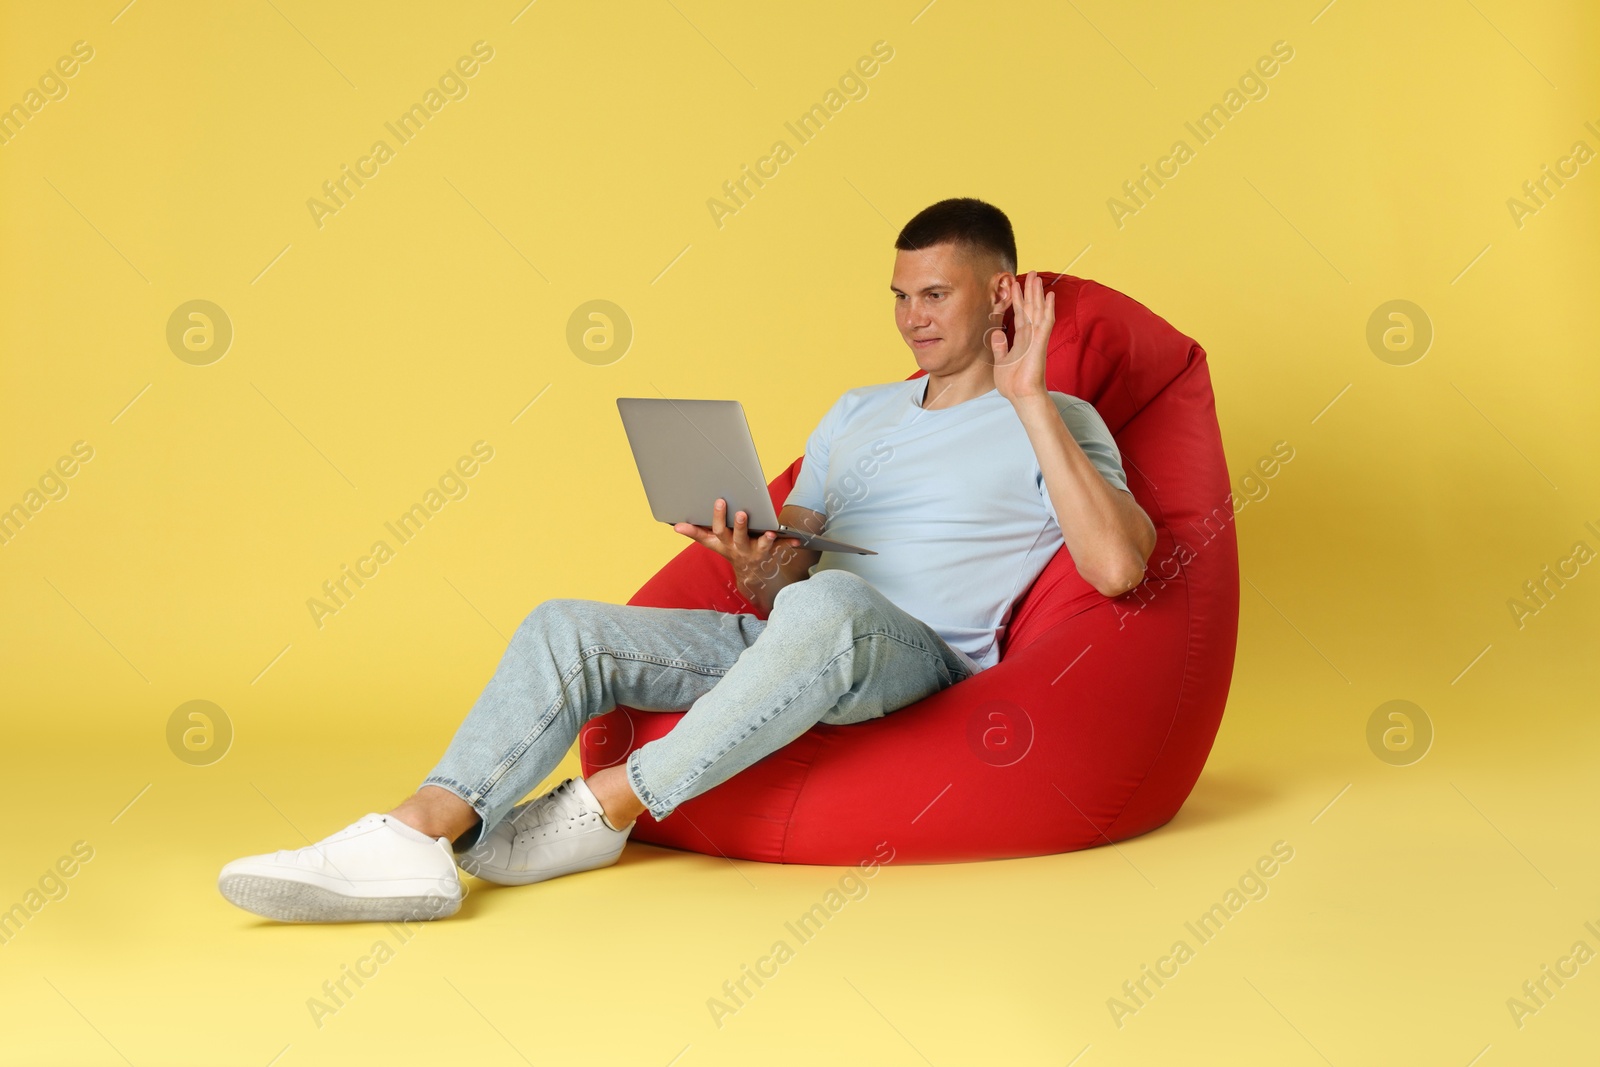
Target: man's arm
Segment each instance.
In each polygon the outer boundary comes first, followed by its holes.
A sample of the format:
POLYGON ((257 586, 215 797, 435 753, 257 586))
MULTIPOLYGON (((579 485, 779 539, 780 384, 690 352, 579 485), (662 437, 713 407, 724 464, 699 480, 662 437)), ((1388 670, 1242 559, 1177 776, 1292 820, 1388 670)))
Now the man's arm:
POLYGON ((1083 452, 1049 394, 1045 373, 1048 343, 1054 324, 1055 291, 1045 292, 1037 273, 1029 271, 1026 282, 1013 277, 1006 290, 1014 314, 1014 344, 1009 344, 1000 328, 989 331, 997 391, 1011 401, 1029 436, 1066 544, 1083 578, 1105 596, 1114 597, 1133 589, 1143 578, 1144 566, 1155 546, 1157 536, 1150 519, 1130 494, 1109 484, 1083 452))
MULTIPOLYGON (((809 577, 808 571, 820 558, 820 551, 784 544, 776 550, 765 566, 754 567, 736 576, 739 593, 761 609, 761 614, 769 615, 777 593, 786 586, 809 577)), ((779 516, 782 525, 812 533, 821 533, 825 523, 825 515, 797 505, 785 505, 779 516)))
POLYGON ((1130 493, 1111 485, 1082 451, 1049 394, 1018 397, 1013 402, 1034 449, 1069 552, 1086 581, 1108 598, 1123 594, 1143 580, 1146 562, 1154 549, 1157 535, 1152 522, 1130 493))

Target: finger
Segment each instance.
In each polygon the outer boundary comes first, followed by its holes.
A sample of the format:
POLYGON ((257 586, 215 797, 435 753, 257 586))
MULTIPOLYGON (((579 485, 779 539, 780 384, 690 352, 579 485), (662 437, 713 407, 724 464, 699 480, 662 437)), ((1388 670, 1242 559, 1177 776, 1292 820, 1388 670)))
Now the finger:
POLYGON ((746 547, 748 538, 748 514, 742 510, 736 513, 733 537, 735 545, 742 548, 746 547))
MULTIPOLYGON (((996 362, 1003 360, 1007 353, 1007 343, 1003 329, 995 328, 990 335, 990 346, 996 357, 996 362)), ((1019 328, 1014 325, 1014 329, 1019 328)))
POLYGON ((726 501, 722 498, 718 498, 714 504, 712 531, 720 540, 726 533, 725 515, 726 501))
POLYGON ((777 539, 776 531, 766 531, 748 540, 746 547, 747 552, 752 550, 754 554, 763 559, 770 557, 777 539))

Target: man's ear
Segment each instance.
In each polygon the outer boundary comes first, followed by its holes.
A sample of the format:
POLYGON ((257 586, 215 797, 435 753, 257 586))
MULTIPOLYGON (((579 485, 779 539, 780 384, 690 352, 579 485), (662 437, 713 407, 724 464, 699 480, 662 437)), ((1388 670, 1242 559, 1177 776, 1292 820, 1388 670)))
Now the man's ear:
POLYGON ((1021 290, 1013 273, 1002 270, 991 277, 991 318, 1003 318, 1004 313, 1016 299, 1021 290))

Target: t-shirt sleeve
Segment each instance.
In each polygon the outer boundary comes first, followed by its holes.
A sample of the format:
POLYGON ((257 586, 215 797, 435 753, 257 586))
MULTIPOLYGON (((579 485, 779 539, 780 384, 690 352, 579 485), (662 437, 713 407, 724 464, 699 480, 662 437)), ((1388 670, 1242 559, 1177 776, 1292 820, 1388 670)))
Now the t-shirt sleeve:
MULTIPOLYGON (((1089 460, 1113 488, 1127 491, 1128 487, 1119 449, 1111 433, 1096 409, 1087 401, 1057 392, 1050 393, 1068 429, 1089 460)), ((1035 475, 1041 497, 1047 509, 1059 527, 1059 519, 1045 483, 1043 473, 1036 460, 1035 475)))
POLYGON ((783 506, 796 505, 826 515, 825 498, 830 442, 845 398, 841 397, 824 415, 808 438, 801 468, 783 506))

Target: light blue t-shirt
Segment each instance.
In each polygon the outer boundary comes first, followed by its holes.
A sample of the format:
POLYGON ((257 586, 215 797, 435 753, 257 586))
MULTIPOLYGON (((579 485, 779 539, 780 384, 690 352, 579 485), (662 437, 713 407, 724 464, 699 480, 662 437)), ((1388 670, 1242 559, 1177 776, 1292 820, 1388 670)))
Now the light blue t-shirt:
MULTIPOLYGON (((1065 542, 1030 439, 1012 404, 995 389, 946 409, 922 408, 927 376, 861 387, 843 393, 808 438, 802 469, 785 501, 826 515, 825 536, 876 550, 876 556, 824 551, 809 574, 837 567, 860 575, 900 608, 929 625, 977 671, 999 662, 999 644, 1015 603, 1065 542)), ((1074 439, 1111 486, 1128 489, 1118 447, 1092 403, 1053 390, 1049 393, 1074 439)))

